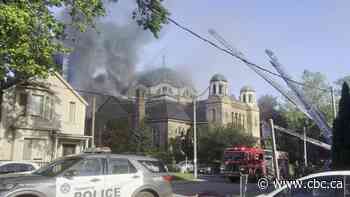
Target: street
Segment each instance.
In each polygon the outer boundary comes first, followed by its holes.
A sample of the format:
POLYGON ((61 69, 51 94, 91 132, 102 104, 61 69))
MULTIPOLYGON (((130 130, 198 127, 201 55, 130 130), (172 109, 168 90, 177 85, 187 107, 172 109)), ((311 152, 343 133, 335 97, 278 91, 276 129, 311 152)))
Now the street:
MULTIPOLYGON (((174 195, 176 197, 190 196, 194 196, 197 194, 200 196, 226 197, 227 196, 238 197, 240 194, 240 185, 238 180, 234 183, 232 183, 222 177, 218 175, 214 175, 212 176, 202 176, 198 177, 203 181, 189 182, 175 182, 172 184, 174 195)), ((256 183, 248 183, 246 197, 256 196, 262 193, 258 188, 256 183)))

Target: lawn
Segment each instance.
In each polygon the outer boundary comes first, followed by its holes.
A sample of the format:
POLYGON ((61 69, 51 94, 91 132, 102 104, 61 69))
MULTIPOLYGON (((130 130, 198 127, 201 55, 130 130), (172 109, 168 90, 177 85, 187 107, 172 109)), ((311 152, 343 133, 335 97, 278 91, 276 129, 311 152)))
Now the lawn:
POLYGON ((193 173, 171 173, 172 177, 173 175, 173 180, 176 181, 190 181, 194 180, 194 178, 193 173))

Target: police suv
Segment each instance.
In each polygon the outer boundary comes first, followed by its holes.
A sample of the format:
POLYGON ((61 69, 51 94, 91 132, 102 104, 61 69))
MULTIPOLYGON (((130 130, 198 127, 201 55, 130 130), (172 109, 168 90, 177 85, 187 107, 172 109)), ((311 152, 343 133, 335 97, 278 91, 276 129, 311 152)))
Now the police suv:
POLYGON ((73 155, 60 158, 30 174, 10 174, 0 176, 0 197, 96 197, 168 197, 172 196, 172 191, 170 183, 172 177, 167 172, 166 166, 159 160, 145 156, 127 155, 111 154, 109 149, 102 148, 96 148, 84 152, 83 154, 73 155))

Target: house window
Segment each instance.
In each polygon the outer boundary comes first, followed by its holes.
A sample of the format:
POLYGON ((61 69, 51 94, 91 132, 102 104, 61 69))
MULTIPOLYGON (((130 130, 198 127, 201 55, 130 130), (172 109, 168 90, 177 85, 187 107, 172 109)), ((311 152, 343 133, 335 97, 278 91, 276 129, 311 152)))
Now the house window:
POLYGON ((74 123, 76 118, 75 115, 76 117, 76 103, 74 102, 70 102, 69 105, 69 122, 74 123))
POLYGON ((51 120, 53 115, 53 99, 48 96, 47 96, 45 100, 45 107, 44 118, 48 120, 51 120))
POLYGON ((31 101, 32 108, 31 115, 36 116, 41 116, 43 115, 44 105, 44 96, 42 95, 37 95, 33 94, 32 97, 32 103, 31 101))
POLYGON ((41 139, 24 139, 23 150, 23 160, 43 160, 44 156, 44 151, 47 147, 46 146, 46 141, 41 139))
POLYGON ((19 95, 19 99, 18 101, 20 110, 19 108, 19 110, 21 114, 21 115, 25 115, 26 114, 27 102, 27 97, 28 99, 27 93, 20 93, 19 95))

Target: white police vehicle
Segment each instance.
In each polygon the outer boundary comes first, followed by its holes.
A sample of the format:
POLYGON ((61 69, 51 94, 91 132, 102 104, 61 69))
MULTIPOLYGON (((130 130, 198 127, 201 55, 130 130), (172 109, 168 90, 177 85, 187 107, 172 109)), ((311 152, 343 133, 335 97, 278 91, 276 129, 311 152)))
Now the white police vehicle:
POLYGON ((0 176, 0 197, 101 197, 167 197, 172 196, 172 190, 170 185, 171 177, 167 172, 166 166, 159 160, 145 156, 127 155, 111 154, 109 150, 96 148, 98 149, 89 150, 82 154, 68 156, 60 158, 30 174, 10 174, 0 176))

